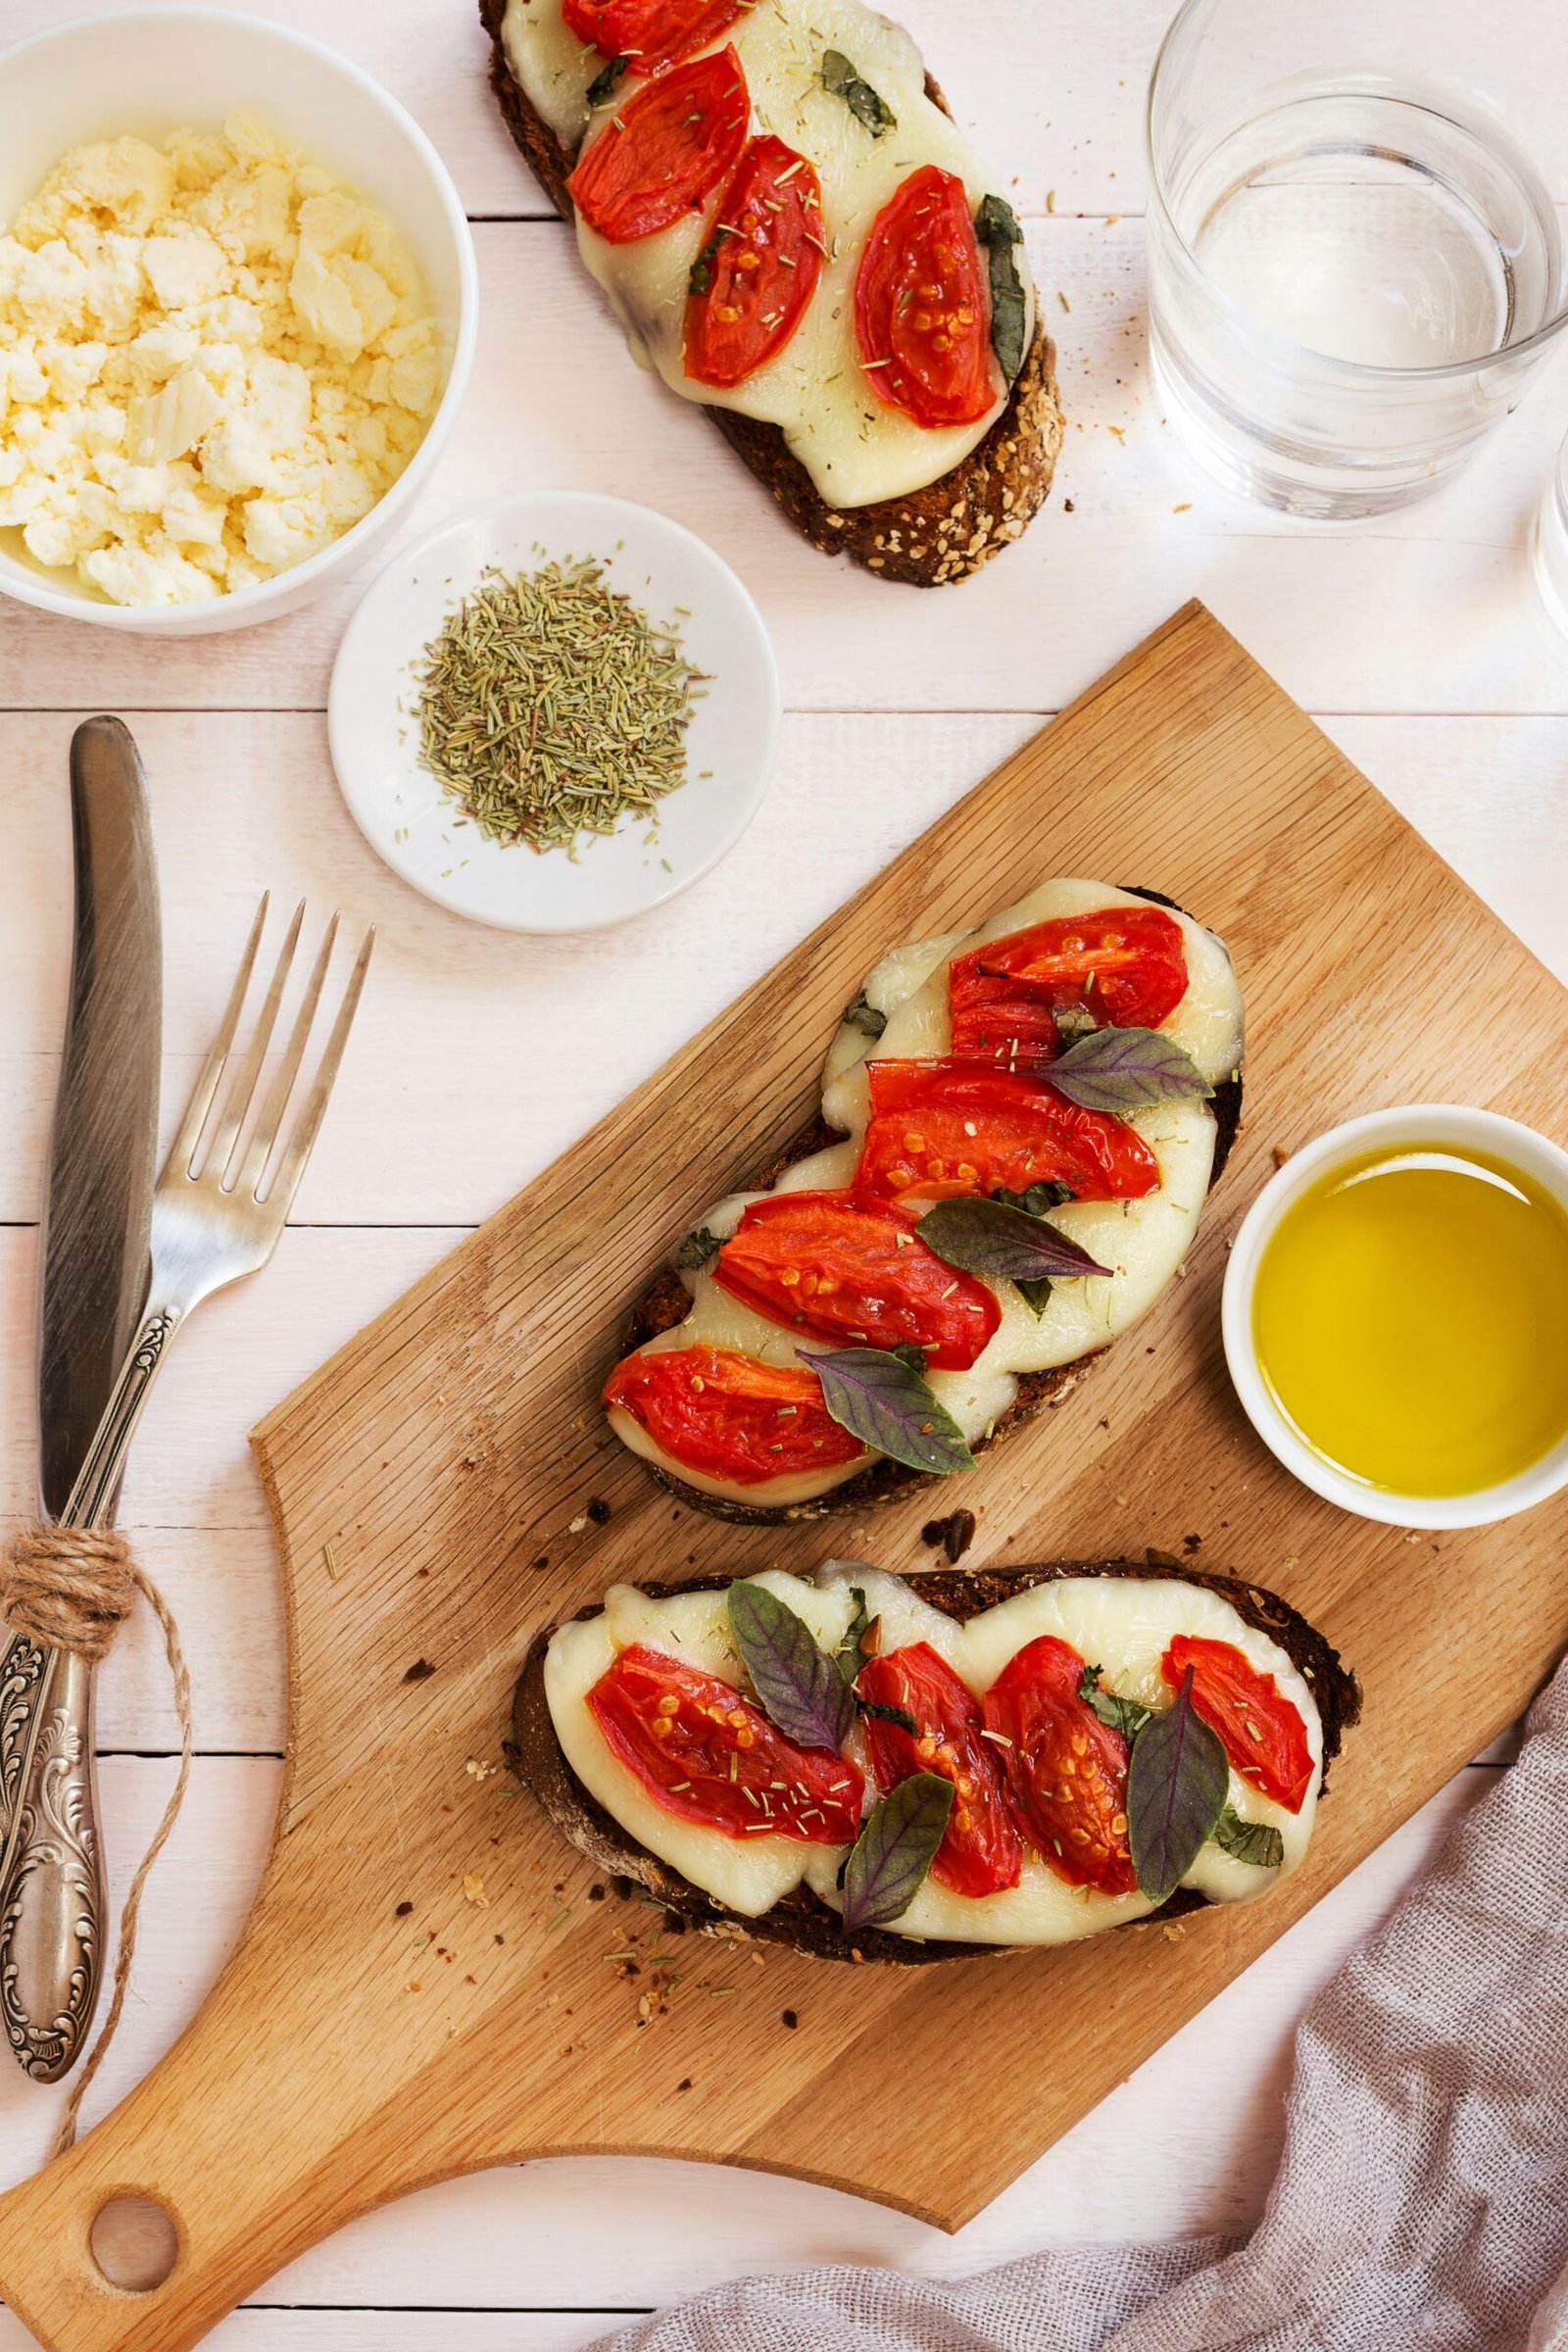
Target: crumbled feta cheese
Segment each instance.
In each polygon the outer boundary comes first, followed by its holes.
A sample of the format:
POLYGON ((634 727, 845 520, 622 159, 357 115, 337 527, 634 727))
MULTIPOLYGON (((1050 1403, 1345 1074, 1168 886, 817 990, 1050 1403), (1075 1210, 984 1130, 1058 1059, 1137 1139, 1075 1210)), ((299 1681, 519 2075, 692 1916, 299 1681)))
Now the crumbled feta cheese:
POLYGON ((161 309, 171 313, 210 300, 224 290, 230 273, 230 261, 217 241, 198 230, 149 235, 143 242, 142 265, 161 309))
POLYGON ((234 114, 220 134, 177 130, 157 147, 130 135, 69 151, 0 238, 0 526, 18 530, 36 562, 68 568, 117 603, 163 604, 206 598, 270 577, 330 544, 372 508, 410 462, 440 397, 440 346, 414 265, 391 223, 280 142, 254 115, 234 114))
MULTIPOLYGON (((223 401, 197 367, 187 367, 169 379, 160 390, 133 401, 127 413, 125 452, 136 464, 161 465, 195 448, 223 414, 223 401)), ((213 510, 220 536, 224 516, 215 501, 213 510)))

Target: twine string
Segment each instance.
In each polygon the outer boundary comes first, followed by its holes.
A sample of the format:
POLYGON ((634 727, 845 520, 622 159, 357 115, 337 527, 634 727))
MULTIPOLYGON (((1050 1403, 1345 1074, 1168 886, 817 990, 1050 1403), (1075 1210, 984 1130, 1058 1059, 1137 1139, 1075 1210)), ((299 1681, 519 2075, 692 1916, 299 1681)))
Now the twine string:
POLYGON ((0 1555, 0 1611, 16 1631, 50 1647, 71 1651, 95 1665, 104 1659, 139 1593, 160 1624, 182 1742, 178 1775, 157 1830, 138 1866, 122 1907, 109 2010, 73 2083, 51 2152, 58 2156, 74 2142, 81 2104, 121 2023, 136 1947, 142 1899, 148 1879, 173 1829, 187 1790, 194 1742, 189 1674, 175 1619, 157 1587, 136 1562, 127 1539, 115 1528, 83 1529, 34 1523, 23 1528, 0 1555))
POLYGON ((102 1661, 134 1601, 136 1587, 130 1544, 119 1529, 77 1528, 32 1523, 14 1536, 7 1555, 0 1562, 0 1607, 14 1630, 49 1647, 70 1650, 95 1664, 102 1661))

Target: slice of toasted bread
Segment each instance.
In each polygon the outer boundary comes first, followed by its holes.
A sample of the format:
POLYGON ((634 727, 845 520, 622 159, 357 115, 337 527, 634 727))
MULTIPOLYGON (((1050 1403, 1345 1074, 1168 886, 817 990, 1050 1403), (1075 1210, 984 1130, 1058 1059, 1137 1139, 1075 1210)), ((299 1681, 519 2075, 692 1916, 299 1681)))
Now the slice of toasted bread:
MULTIPOLYGON (((706 413, 802 535, 827 555, 843 553, 884 578, 929 587, 967 577, 1023 531, 1048 495, 1065 427, 1054 376, 1054 349, 1038 318, 1033 338, 1004 408, 980 443, 959 465, 915 493, 856 508, 831 507, 789 448, 779 425, 712 406, 706 413)), ((511 133, 563 219, 573 218, 566 184, 573 163, 520 89, 510 68, 502 35, 507 0, 480 0, 480 17, 492 42, 490 80, 511 133)), ((933 102, 949 112, 940 89, 928 74, 926 87, 933 102)))
MULTIPOLYGON (((647 1890, 686 1924, 710 1935, 778 1943, 826 1960, 909 1967, 1004 1953, 1021 1947, 912 1939, 873 1929, 846 1937, 837 1916, 803 1885, 756 1919, 735 1914, 636 1842, 576 1778, 559 1745, 545 1693, 544 1663, 555 1624, 535 1636, 514 1690, 510 1761, 563 1836, 609 1875, 647 1890)), ((1077 1577, 1173 1579, 1218 1593, 1249 1624, 1271 1637, 1311 1684, 1323 1731, 1323 1783, 1361 1708, 1360 1686, 1325 1637, 1284 1599, 1264 1588, 1169 1562, 1145 1558, 913 1573, 905 1580, 922 1598, 960 1622, 1042 1583, 1077 1577)), ((682 1591, 721 1591, 731 1580, 712 1576, 684 1585, 647 1583, 640 1589, 661 1599, 682 1591)), ((1205 1896, 1183 1887, 1154 1916, 1165 1919, 1207 1907, 1205 1896)), ((586 1619, 600 1612, 592 1605, 576 1613, 586 1619)))
MULTIPOLYGON (((691 1508, 731 1523, 756 1525, 815 1519, 851 1511, 861 1512, 901 1499, 918 1489, 947 1482, 882 1456, 838 1487, 812 1499, 780 1507, 752 1504, 715 1495, 680 1480, 658 1463, 645 1463, 653 1476, 691 1508)), ((1010 1436, 1045 1408, 1062 1403, 1106 1350, 1102 1348, 1064 1365, 1018 1376, 1016 1400, 970 1448, 976 1455, 1010 1436)), ((630 1311, 623 1352, 628 1352, 686 1319, 692 1298, 674 1266, 666 1266, 654 1278, 630 1311)), ((735 1189, 766 1192, 789 1166, 843 1139, 818 1113, 766 1166, 735 1189)), ((1239 1131, 1243 1099, 1243 1079, 1240 1069, 1216 1089, 1211 1104, 1217 1131, 1209 1189, 1219 1180, 1239 1131)), ((1163 894, 1135 886, 1123 886, 1132 894, 1180 913, 1185 911, 1163 894)))

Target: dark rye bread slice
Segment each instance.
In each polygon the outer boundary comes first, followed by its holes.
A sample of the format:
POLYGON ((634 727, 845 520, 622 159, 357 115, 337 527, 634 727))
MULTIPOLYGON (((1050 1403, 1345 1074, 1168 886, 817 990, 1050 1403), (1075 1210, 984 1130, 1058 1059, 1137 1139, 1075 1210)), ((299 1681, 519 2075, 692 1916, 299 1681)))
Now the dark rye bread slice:
MULTIPOLYGON (((510 1762, 563 1836, 609 1875, 645 1888, 686 1924, 710 1935, 780 1943, 826 1960, 912 1967, 948 1960, 994 1956, 1024 1947, 914 1939, 871 1929, 848 1939, 836 1916, 806 1886, 795 1889, 756 1920, 735 1914, 639 1844, 581 1785, 559 1746, 545 1694, 543 1668, 554 1624, 534 1638, 515 1689, 510 1762)), ((917 1572, 905 1580, 919 1595, 960 1622, 1042 1583, 1083 1576, 1175 1580, 1217 1593, 1250 1625, 1273 1638, 1311 1685, 1322 1720, 1324 1780, 1361 1707, 1360 1686, 1324 1636, 1278 1594, 1257 1586, 1175 1564, 1123 1559, 1093 1563, 1067 1561, 1012 1568, 917 1572)), ((1208 1907, 1206 1896, 1183 1887, 1152 1917, 1166 1920, 1208 1907)), ((730 1580, 712 1576, 684 1585, 646 1583, 640 1590, 660 1599, 683 1591, 721 1591, 730 1580)), ((576 1613, 580 1620, 601 1613, 591 1605, 576 1613)))
MULTIPOLYGON (((922 587, 965 578, 1023 531, 1048 495, 1065 427, 1054 376, 1054 349, 1038 317, 1034 337, 1003 413, 967 459, 923 489, 906 496, 842 511, 829 504, 789 449, 780 426, 711 406, 706 413, 803 536, 827 555, 843 553, 882 577, 922 587)), ((507 60, 502 30, 507 0, 480 0, 480 17, 492 43, 490 80, 511 133, 563 219, 572 218, 566 183, 573 162, 519 89, 507 60)), ((947 113, 943 93, 928 74, 927 95, 947 113)))
MULTIPOLYGON (((748 1504, 707 1494, 653 1463, 644 1463, 654 1477, 690 1507, 735 1524, 759 1525, 808 1520, 878 1508, 922 1488, 947 1483, 883 1456, 820 1497, 781 1507, 748 1504)), ((1015 1402, 970 1449, 977 1455, 1009 1436, 1043 1409, 1063 1402, 1107 1348, 1101 1348, 1062 1366, 1018 1376, 1015 1402)), ((691 1297, 674 1266, 663 1267, 631 1309, 624 1353, 683 1322, 691 1306, 691 1297)), ((818 1113, 758 1175, 735 1190, 766 1191, 788 1167, 844 1138, 818 1113)), ((1211 1104, 1218 1130, 1208 1187, 1211 1191, 1224 1169, 1240 1126, 1244 1082, 1240 1070, 1216 1089, 1211 1104)), ((1123 885, 1131 894, 1183 913, 1175 902, 1152 890, 1123 885)))

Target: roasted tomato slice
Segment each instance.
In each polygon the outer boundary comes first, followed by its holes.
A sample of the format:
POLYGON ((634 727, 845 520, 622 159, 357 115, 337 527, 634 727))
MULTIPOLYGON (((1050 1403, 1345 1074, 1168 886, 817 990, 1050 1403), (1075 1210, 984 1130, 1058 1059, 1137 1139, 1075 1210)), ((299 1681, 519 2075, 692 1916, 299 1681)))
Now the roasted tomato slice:
POLYGON ((990 340, 989 282, 961 179, 934 166, 923 166, 904 181, 877 217, 865 244, 856 280, 855 315, 859 353, 877 397, 923 427, 958 426, 981 419, 1002 396, 1004 385, 990 340))
POLYGON ((650 76, 716 39, 741 14, 745 0, 564 0, 562 12, 565 24, 580 39, 608 57, 625 57, 631 71, 650 76))
POLYGON ((756 1706, 723 1681, 648 1644, 636 1643, 623 1649, 588 1693, 588 1705, 612 1754, 630 1769, 663 1810, 735 1838, 768 1833, 817 1844, 851 1843, 859 1834, 863 1779, 858 1768, 834 1750, 803 1747, 790 1740, 756 1706))
POLYGON ((1010 1070, 1039 1071, 1047 1069, 1062 1051, 1061 1035, 1050 998, 1009 977, 978 970, 976 957, 956 958, 949 971, 953 1056, 962 1061, 994 1063, 1010 1070))
POLYGON ((915 1773, 937 1773, 955 1783, 955 1799, 946 1834, 932 1866, 932 1876, 945 1886, 967 1897, 987 1895, 1017 1885, 1021 1873, 1022 1841, 1005 1803, 999 1748, 984 1738, 981 1704, 947 1661, 923 1641, 873 1658, 861 1669, 857 1686, 864 1701, 904 1710, 915 1720, 916 1732, 869 1714, 863 1720, 873 1778, 884 1792, 915 1773))
POLYGON ((1130 1126, 1110 1114, 1079 1108, 1039 1076, 950 1059, 874 1060, 867 1065, 872 1109, 855 1181, 858 1191, 883 1198, 987 1195, 1001 1187, 1023 1192, 1036 1182, 1062 1182, 1081 1200, 1141 1198, 1158 1188, 1158 1165, 1150 1148, 1130 1126))
POLYGON ((803 1368, 773 1366, 732 1350, 694 1347, 631 1354, 616 1367, 603 1393, 604 1405, 626 1410, 669 1456, 699 1473, 745 1486, 832 1467, 858 1458, 866 1448, 827 1413, 817 1375, 803 1368))
POLYGON ((1232 1644, 1197 1637, 1176 1636, 1164 1654, 1160 1667, 1166 1683, 1178 1689, 1188 1664, 1194 1668, 1193 1704, 1221 1740, 1231 1763, 1240 1777, 1294 1814, 1298 1812, 1310 1788, 1315 1770, 1304 1723, 1298 1709, 1281 1691, 1274 1678, 1254 1667, 1242 1650, 1232 1644))
POLYGON ((789 343, 816 288, 823 253, 819 180, 811 163, 774 136, 752 139, 717 206, 711 236, 694 273, 698 283, 688 298, 684 329, 684 367, 689 378, 727 389, 744 381, 789 343))
POLYGON ((985 1283, 947 1264, 914 1235, 915 1217, 889 1202, 836 1190, 778 1194, 751 1204, 717 1257, 712 1276, 720 1286, 767 1317, 830 1341, 889 1348, 911 1342, 927 1349, 929 1362, 938 1369, 966 1369, 975 1363, 1002 1321, 1000 1299, 985 1283))
POLYGON ((619 107, 583 155, 567 185, 579 215, 593 230, 612 243, 633 242, 664 229, 688 211, 697 210, 734 166, 745 143, 751 106, 744 74, 736 50, 730 47, 698 58, 647 83, 619 107))
POLYGON ((1112 1895, 1134 1891, 1137 1883, 1129 1849, 1126 1799, 1129 1749, 1124 1738, 1100 1721, 1078 1693, 1085 1662, 1069 1644, 1045 1635, 1026 1644, 1007 1664, 984 1697, 984 1724, 1009 1743, 1000 1749, 1005 1787, 1012 1811, 1031 1845, 1062 1880, 1112 1895))
POLYGON ((1080 1006, 1102 1026, 1158 1026, 1181 1002, 1189 985, 1182 931, 1170 913, 1152 906, 1144 908, 1112 907, 1080 916, 1053 918, 954 958, 949 967, 954 1054, 959 1058, 997 1060, 1010 1067, 1041 1068, 1060 1052, 1054 1012, 1080 1006))

